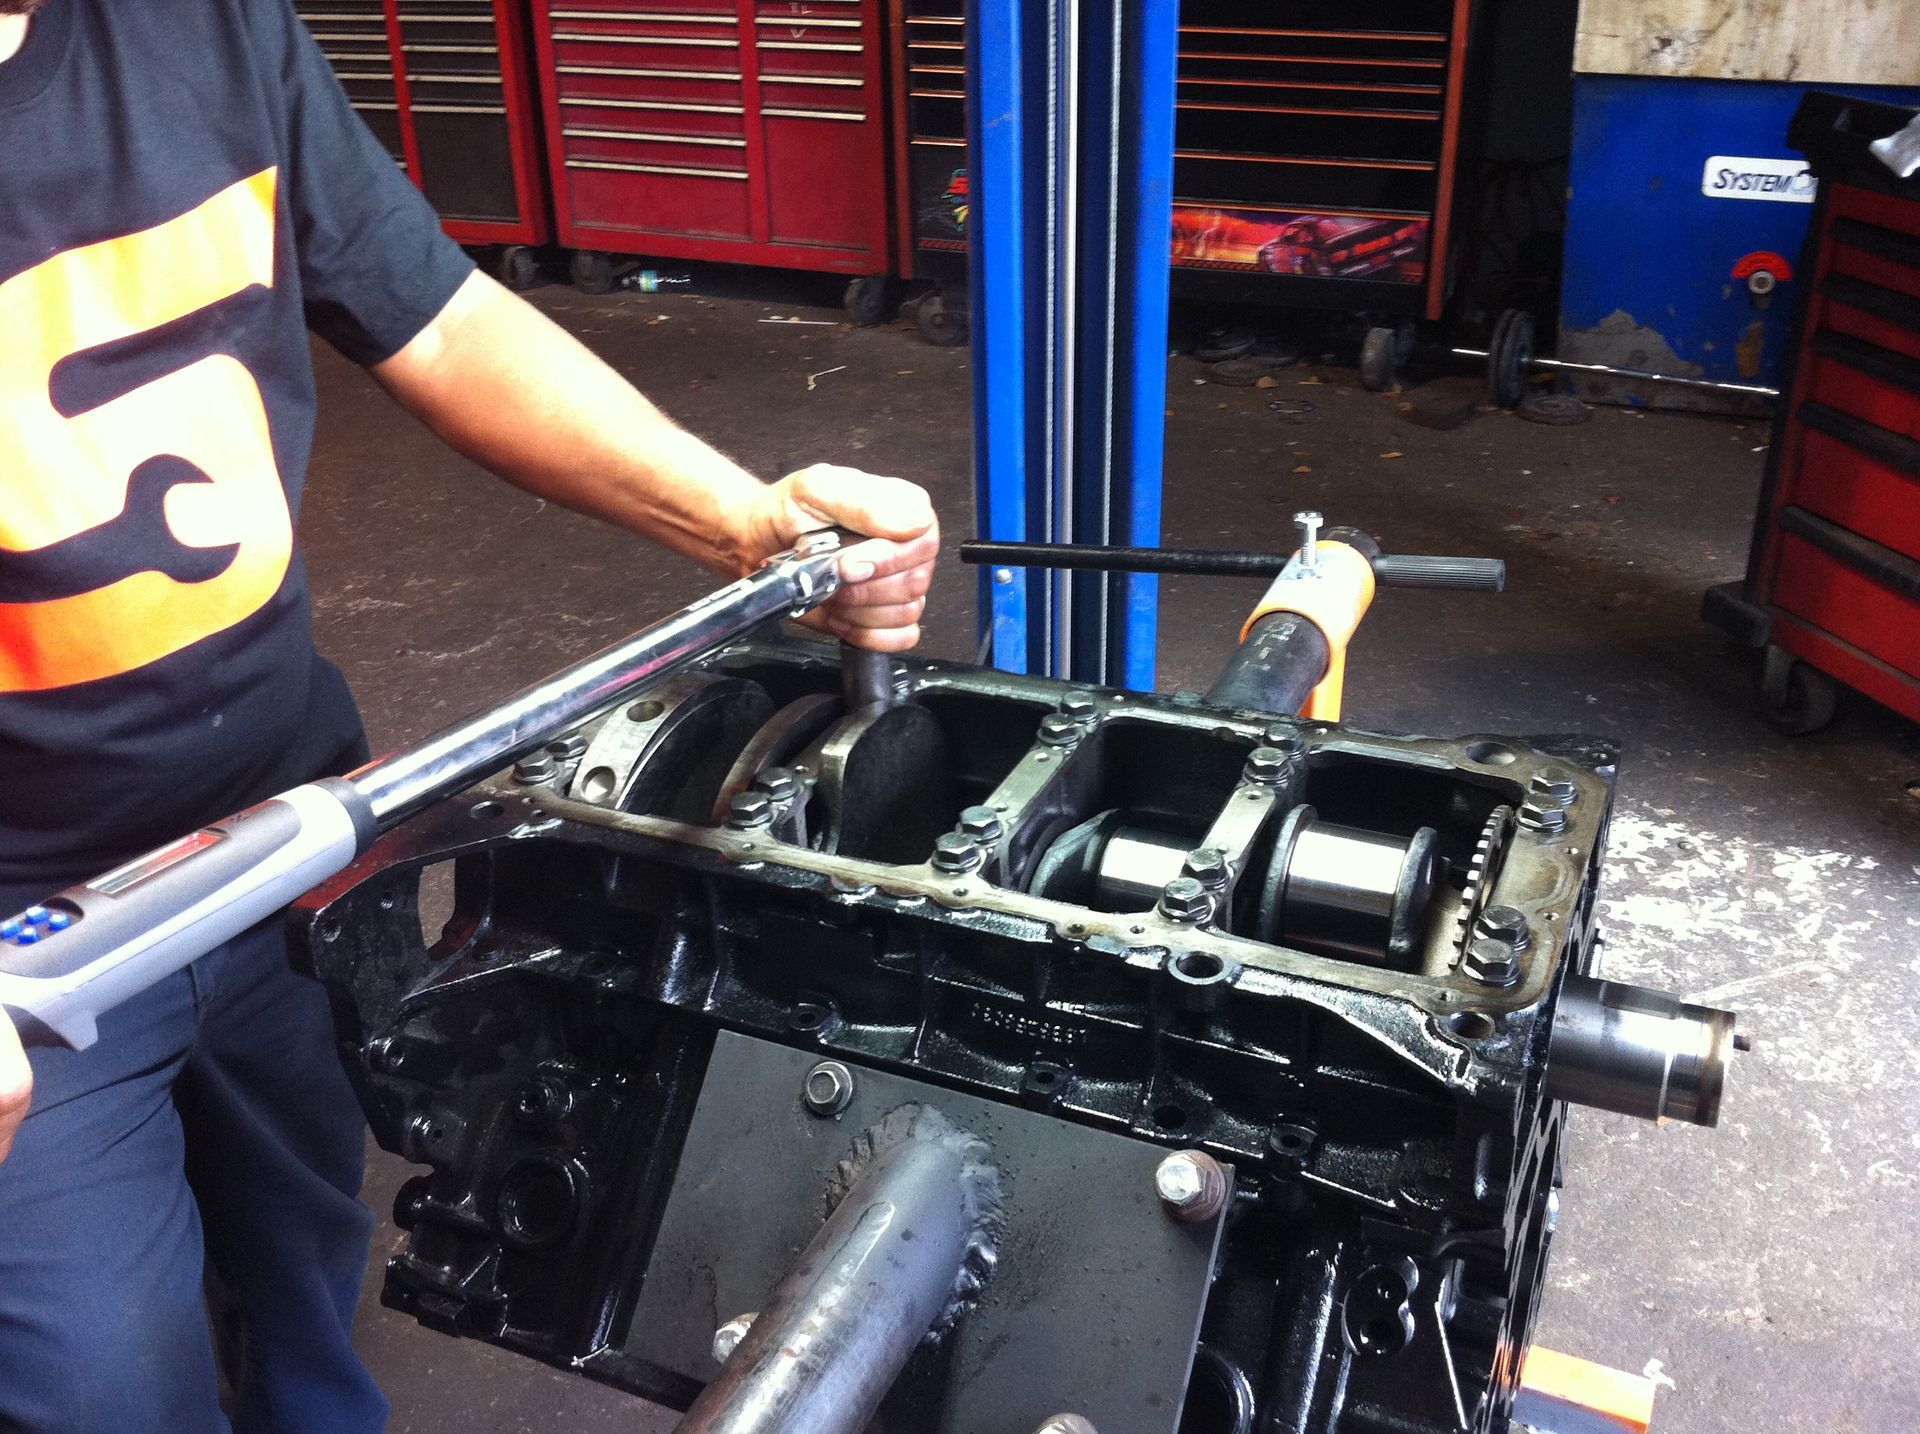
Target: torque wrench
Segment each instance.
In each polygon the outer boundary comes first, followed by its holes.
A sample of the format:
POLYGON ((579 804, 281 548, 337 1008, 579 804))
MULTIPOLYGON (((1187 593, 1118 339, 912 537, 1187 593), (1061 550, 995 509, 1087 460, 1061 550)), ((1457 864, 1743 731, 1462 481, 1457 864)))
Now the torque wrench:
POLYGON ((99 1016, 276 912, 363 853, 378 834, 542 745, 560 731, 648 681, 666 676, 773 618, 803 615, 838 591, 841 536, 831 531, 810 534, 747 576, 694 602, 680 612, 415 745, 380 758, 346 776, 302 785, 212 824, 0 922, 0 1004, 27 1040, 83 1048, 95 1042, 99 1016))

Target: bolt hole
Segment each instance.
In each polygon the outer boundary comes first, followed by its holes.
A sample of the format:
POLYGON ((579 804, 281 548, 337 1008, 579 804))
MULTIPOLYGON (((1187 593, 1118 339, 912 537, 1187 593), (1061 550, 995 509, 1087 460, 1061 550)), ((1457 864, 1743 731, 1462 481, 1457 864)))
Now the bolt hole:
POLYGON ((1482 1039, 1492 1034, 1495 1028, 1493 1020, 1482 1012, 1465 1011, 1454 1014, 1447 1019, 1448 1028, 1455 1034, 1468 1039, 1482 1039))
POLYGON ((319 933, 323 942, 332 943, 340 937, 342 929, 336 920, 329 919, 320 924, 319 933))
POLYGON ((1217 980, 1224 974, 1225 966, 1222 960, 1213 954, 1201 952, 1186 952, 1175 958, 1174 967, 1179 975, 1189 980, 1199 982, 1209 982, 1217 980))
POLYGON ((383 911, 392 911, 397 903, 397 899, 393 892, 383 892, 378 899, 379 909, 383 911))
POLYGON ((1049 1066, 1037 1066, 1029 1074, 1029 1084, 1035 1089, 1045 1091, 1056 1089, 1064 1079, 1064 1071, 1057 1067, 1049 1066))
POLYGON ((628 720, 638 723, 648 722, 658 718, 664 710, 664 705, 661 701, 649 699, 635 703, 627 711, 628 720))
POLYGON ((828 1007, 813 1003, 804 1003, 794 1007, 789 1022, 791 1029, 802 1032, 817 1032, 827 1024, 830 1014, 828 1007))
POLYGON ((1134 925, 1129 927, 1130 934, 1135 935, 1143 935, 1146 929, 1143 925, 1134 925))
POLYGON ((1174 1103, 1167 1103, 1157 1106, 1152 1113, 1154 1124, 1163 1131, 1179 1131, 1186 1127, 1188 1119, 1187 1111, 1181 1105, 1174 1103))
POLYGON ((502 808, 499 802, 491 800, 484 800, 475 804, 470 810, 470 815, 475 819, 484 820, 494 818, 501 814, 502 808))
POLYGON ((600 766, 590 770, 581 783, 581 794, 589 801, 598 803, 610 799, 616 788, 617 776, 611 768, 600 766))
POLYGON ((1515 750, 1499 742, 1483 741, 1469 744, 1464 751, 1469 760, 1482 765, 1495 766, 1505 766, 1514 762, 1518 755, 1515 750))

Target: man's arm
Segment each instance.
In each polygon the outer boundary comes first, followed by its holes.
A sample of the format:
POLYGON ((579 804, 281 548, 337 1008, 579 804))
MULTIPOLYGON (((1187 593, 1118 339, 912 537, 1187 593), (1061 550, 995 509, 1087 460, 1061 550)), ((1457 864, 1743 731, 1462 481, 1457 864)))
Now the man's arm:
POLYGON ((805 532, 831 523, 872 536, 841 559, 846 586, 820 614, 822 626, 864 646, 892 652, 913 646, 940 540, 931 502, 917 484, 820 464, 766 485, 667 418, 605 362, 525 302, 476 272, 420 334, 370 372, 394 397, 459 452, 530 492, 653 538, 730 576, 740 575, 805 532))
POLYGON ((4 1013, 0 1013, 0 1163, 6 1159, 15 1135, 28 1110, 32 1088, 32 1072, 13 1025, 4 1013))

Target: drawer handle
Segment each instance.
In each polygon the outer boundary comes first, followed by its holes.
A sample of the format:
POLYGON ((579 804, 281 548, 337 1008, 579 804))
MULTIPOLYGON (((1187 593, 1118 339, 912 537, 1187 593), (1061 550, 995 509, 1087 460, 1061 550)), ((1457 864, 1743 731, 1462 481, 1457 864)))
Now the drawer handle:
POLYGON ((577 96, 560 96, 560 105, 730 114, 745 114, 744 106, 740 105, 602 98, 577 96))
POLYGON ((585 127, 563 127, 563 136, 574 138, 600 139, 744 148, 747 140, 737 137, 694 135, 665 132, 627 131, 585 127))
POLYGON ((623 45, 646 45, 737 49, 740 42, 736 39, 697 37, 636 36, 603 35, 591 33, 555 31, 552 37, 555 41, 563 41, 623 45))
POLYGON ((761 115, 772 117, 806 118, 841 121, 864 122, 868 117, 865 112, 793 108, 762 107, 761 115))
POLYGON ((570 168, 687 176, 739 180, 748 180, 749 174, 745 171, 721 170, 701 167, 658 165, 568 158, 565 165, 570 168))

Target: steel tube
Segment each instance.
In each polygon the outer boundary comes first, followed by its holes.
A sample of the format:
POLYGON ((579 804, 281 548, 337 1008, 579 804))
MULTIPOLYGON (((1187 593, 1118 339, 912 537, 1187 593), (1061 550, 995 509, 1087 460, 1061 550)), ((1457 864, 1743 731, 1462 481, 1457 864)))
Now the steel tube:
POLYGON ((913 1351, 951 1299, 976 1228, 966 1195, 968 1176, 964 1141, 906 1140, 881 1154, 835 1210, 715 1377, 675 1428, 683 1434, 861 1434, 913 1351))
POLYGON ((856 712, 872 706, 890 706, 895 698, 893 663, 889 654, 860 647, 843 641, 840 646, 844 706, 847 712, 856 712))
POLYGON ((1727 1011, 1684 1003, 1670 994, 1586 976, 1568 975, 1560 995, 1548 1060, 1548 1089, 1554 1098, 1657 1121, 1680 1120, 1707 1126, 1716 1125, 1726 1070, 1733 1048, 1735 1016, 1727 1011))
POLYGON ((1332 652, 1324 632, 1310 620, 1294 613, 1276 612, 1258 618, 1207 694, 1208 701, 1222 706, 1281 714, 1297 714, 1328 671, 1332 652))
POLYGON ((833 595, 839 585, 837 536, 822 533, 759 570, 699 600, 674 615, 526 689, 494 707, 459 722, 417 744, 371 762, 348 777, 366 799, 380 827, 388 827, 511 762, 552 738, 557 731, 606 705, 640 682, 662 676, 734 639, 765 620, 802 613, 833 595))
MULTIPOLYGON (((1529 360, 1529 366, 1561 371, 1594 373, 1639 381, 1651 381, 1777 399, 1781 391, 1770 386, 1729 383, 1600 364, 1590 364, 1539 357, 1529 360)), ((1489 358, 1488 351, 1457 347, 1450 350, 1454 356, 1482 360, 1489 358)))

